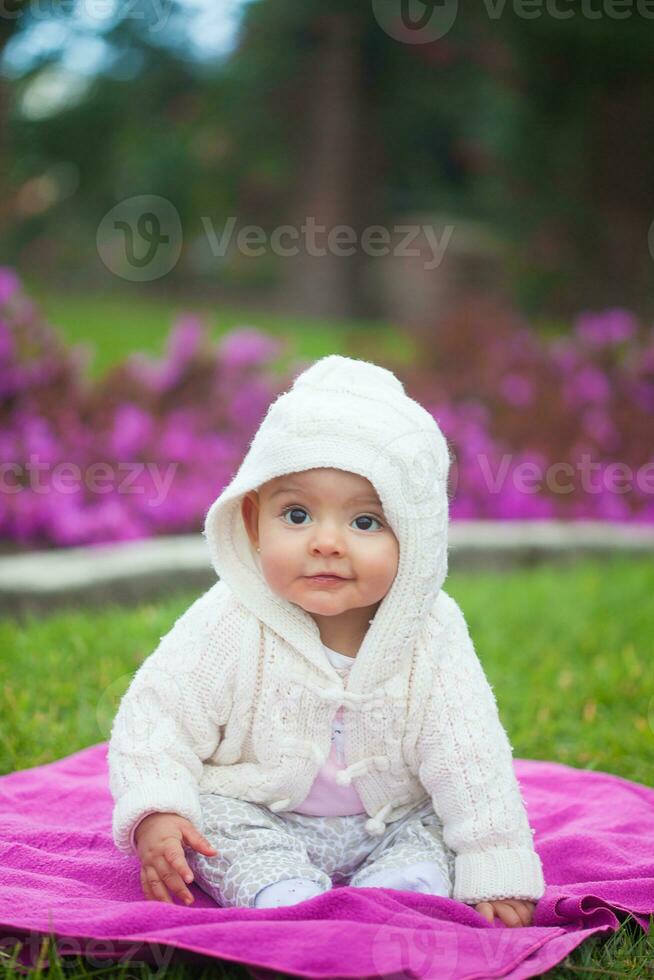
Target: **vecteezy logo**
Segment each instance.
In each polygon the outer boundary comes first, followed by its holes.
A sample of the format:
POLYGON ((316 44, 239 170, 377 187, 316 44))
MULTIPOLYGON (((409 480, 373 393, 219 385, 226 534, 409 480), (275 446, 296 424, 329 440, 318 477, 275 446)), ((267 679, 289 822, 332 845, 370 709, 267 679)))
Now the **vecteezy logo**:
POLYGON ((423 521, 427 514, 433 515, 435 510, 447 505, 446 495, 449 460, 444 440, 440 441, 434 428, 430 426, 406 430, 380 447, 373 463, 373 470, 370 481, 377 486, 389 470, 394 472, 403 497, 414 509, 413 513, 415 520, 423 521))
MULTIPOLYGON (((452 980, 459 972, 459 940, 454 924, 444 918, 437 921, 438 929, 415 926, 415 916, 409 909, 392 914, 373 934, 370 945, 372 965, 376 972, 371 975, 380 978, 392 976, 397 980, 413 980, 420 977, 437 977, 443 980, 452 980)), ((451 900, 440 896, 433 896, 432 901, 439 901, 444 905, 451 900)))
POLYGON ((372 7, 374 15, 381 28, 392 38, 401 42, 411 44, 422 44, 432 42, 446 35, 453 26, 458 10, 458 0, 372 0, 372 7))
POLYGON ((147 670, 133 678, 129 675, 124 675, 110 684, 101 695, 96 708, 96 721, 105 738, 112 737, 117 750, 131 753, 148 755, 167 750, 179 739, 178 730, 167 709, 172 705, 181 703, 180 683, 176 677, 150 663, 147 670), (127 689, 133 681, 138 686, 138 699, 133 693, 129 695, 127 689))
POLYGON ((162 197, 154 195, 139 195, 120 202, 105 215, 99 225, 96 238, 98 252, 104 264, 112 273, 130 281, 144 282, 160 278, 172 270, 179 260, 183 239, 181 223, 177 210, 171 202, 162 197))

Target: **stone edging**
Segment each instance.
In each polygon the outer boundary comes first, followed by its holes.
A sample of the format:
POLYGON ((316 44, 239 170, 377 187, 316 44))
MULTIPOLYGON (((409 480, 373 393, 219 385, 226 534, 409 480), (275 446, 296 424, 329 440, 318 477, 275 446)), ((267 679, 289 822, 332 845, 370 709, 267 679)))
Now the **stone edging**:
MULTIPOLYGON (((8 614, 43 613, 62 606, 115 602, 131 604, 183 589, 196 590, 208 588, 215 580, 205 540, 200 533, 191 535, 165 536, 139 541, 28 553, 0 558, 0 612, 8 614)), ((533 564, 544 561, 569 561, 598 555, 654 553, 654 526, 590 521, 452 521, 449 527, 449 569, 498 568, 533 564)))

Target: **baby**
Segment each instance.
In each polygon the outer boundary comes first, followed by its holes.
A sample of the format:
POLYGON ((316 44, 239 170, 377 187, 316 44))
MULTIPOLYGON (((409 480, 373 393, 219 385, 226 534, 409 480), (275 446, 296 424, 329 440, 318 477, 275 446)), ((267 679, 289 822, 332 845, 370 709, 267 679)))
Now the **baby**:
POLYGON ((147 899, 192 903, 191 880, 223 906, 278 907, 306 900, 341 884, 422 892, 470 904, 492 923, 495 914, 508 926, 529 925, 544 888, 543 872, 513 767, 512 750, 460 608, 442 588, 447 572, 449 448, 436 422, 388 369, 334 354, 316 361, 270 406, 236 475, 209 509, 204 531, 218 582, 188 608, 137 671, 115 717, 108 752, 115 846, 140 860, 142 889, 147 899))

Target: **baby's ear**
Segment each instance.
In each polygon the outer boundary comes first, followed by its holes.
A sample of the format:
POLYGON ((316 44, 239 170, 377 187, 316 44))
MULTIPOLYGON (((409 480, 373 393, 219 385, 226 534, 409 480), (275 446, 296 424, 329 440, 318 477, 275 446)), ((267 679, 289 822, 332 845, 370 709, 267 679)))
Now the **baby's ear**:
POLYGON ((241 515, 246 529, 251 540, 253 539, 253 532, 257 523, 259 506, 259 498, 257 490, 246 492, 241 501, 241 515))
POLYGON ((255 503, 252 494, 252 490, 242 496, 240 508, 242 517, 247 528, 248 522, 248 514, 255 503))

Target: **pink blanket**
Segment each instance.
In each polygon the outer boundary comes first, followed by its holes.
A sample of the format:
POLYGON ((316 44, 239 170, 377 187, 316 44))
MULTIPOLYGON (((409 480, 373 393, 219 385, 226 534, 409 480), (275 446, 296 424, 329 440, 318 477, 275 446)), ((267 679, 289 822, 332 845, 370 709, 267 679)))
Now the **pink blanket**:
POLYGON ((110 837, 111 799, 107 788, 106 742, 53 763, 0 778, 0 949, 23 941, 22 963, 34 963, 44 935, 51 935, 59 955, 84 955, 92 962, 143 960, 159 965, 209 956, 247 965, 255 977, 265 977, 271 970, 312 978, 462 978, 504 977, 516 980, 544 973, 592 933, 612 931, 629 912, 645 930, 654 911, 654 790, 605 773, 581 770, 559 764, 515 759, 515 769, 522 787, 548 887, 537 907, 534 926, 515 929, 486 922, 474 909, 453 900, 385 889, 338 888, 294 907, 265 910, 219 908, 194 885, 195 903, 189 907, 144 901, 141 893, 137 860, 117 853, 110 837))

